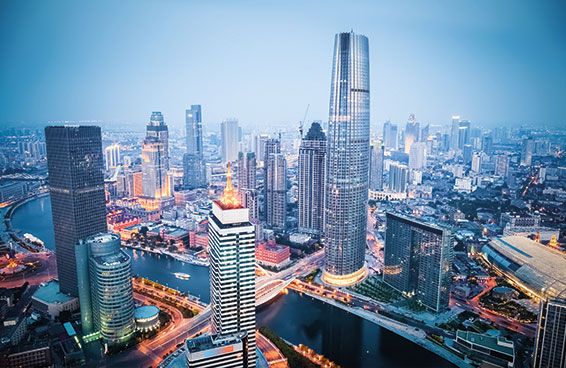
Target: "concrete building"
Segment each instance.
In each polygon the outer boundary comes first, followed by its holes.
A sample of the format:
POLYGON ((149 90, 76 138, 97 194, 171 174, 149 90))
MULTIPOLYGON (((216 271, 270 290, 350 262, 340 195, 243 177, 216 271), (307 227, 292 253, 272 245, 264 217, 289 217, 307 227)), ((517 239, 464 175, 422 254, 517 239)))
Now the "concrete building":
POLYGON ((200 336, 186 341, 186 364, 187 368, 236 368, 255 367, 255 361, 249 360, 256 357, 248 356, 248 337, 246 331, 227 335, 216 334, 200 336))
POLYGON ((72 312, 79 309, 79 299, 68 294, 60 291, 59 282, 52 280, 45 283, 41 284, 32 297, 32 308, 36 311, 41 313, 49 317, 53 321, 64 311, 72 312))
POLYGON ((398 149, 398 130, 397 125, 393 124, 391 124, 389 120, 384 123, 383 130, 383 136, 384 144, 385 148, 396 150, 398 149))
POLYGON ((113 144, 105 148, 104 152, 105 156, 105 166, 106 170, 111 170, 109 169, 115 168, 121 163, 120 150, 120 146, 117 144, 113 144))
POLYGON ((272 267, 278 270, 286 266, 290 263, 290 250, 289 246, 286 246, 277 244, 271 245, 266 242, 262 242, 257 244, 255 248, 255 252, 256 260, 260 265, 265 266, 272 267))
POLYGON ((387 222, 384 252, 384 262, 383 281, 389 285, 422 303, 426 307, 436 312, 441 312, 448 306, 450 292, 453 237, 451 232, 438 226, 424 223, 404 216, 388 213, 386 215, 387 222))
POLYGON ((243 152, 239 152, 238 157, 238 190, 239 200, 242 205, 250 210, 250 219, 255 219, 259 218, 259 200, 256 188, 256 169, 257 165, 255 153, 251 152, 244 154, 243 152))

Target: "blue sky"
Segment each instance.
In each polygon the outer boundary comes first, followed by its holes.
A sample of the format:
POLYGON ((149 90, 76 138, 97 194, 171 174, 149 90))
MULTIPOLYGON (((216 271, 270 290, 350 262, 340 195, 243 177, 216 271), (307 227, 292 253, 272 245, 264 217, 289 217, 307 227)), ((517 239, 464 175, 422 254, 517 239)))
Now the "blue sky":
POLYGON ((0 43, 3 53, 0 63, 0 124, 41 122, 52 120, 92 120, 145 123, 153 110, 161 110, 170 125, 182 123, 184 109, 191 104, 202 104, 204 124, 214 130, 223 118, 237 117, 244 126, 289 126, 301 120, 307 104, 311 105, 308 119, 327 120, 333 38, 336 32, 353 30, 368 36, 370 43, 371 107, 372 126, 377 127, 386 119, 404 123, 411 112, 423 123, 446 123, 453 113, 485 126, 528 123, 549 126, 566 126, 566 2, 562 1, 339 1, 126 1, 10 1, 0 0, 0 43))

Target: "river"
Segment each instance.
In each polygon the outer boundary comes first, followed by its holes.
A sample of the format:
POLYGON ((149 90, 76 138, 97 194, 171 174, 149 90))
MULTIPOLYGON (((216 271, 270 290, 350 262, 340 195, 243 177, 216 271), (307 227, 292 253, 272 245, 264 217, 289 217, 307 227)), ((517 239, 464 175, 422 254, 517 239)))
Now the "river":
MULTIPOLYGON (((375 324, 337 308, 290 290, 289 294, 279 296, 269 304, 258 309, 257 314, 257 326, 267 326, 285 339, 295 344, 304 344, 344 367, 378 368, 383 367, 453 367, 450 363, 421 347, 375 324)), ((132 268, 133 273, 200 297, 203 302, 209 303, 209 289, 208 268, 184 263, 167 257, 125 249, 133 257, 132 268), (182 280, 175 277, 174 272, 183 272, 191 275, 190 280, 182 280)), ((51 213, 50 198, 46 196, 29 202, 17 209, 12 218, 12 227, 34 235, 41 239, 49 249, 54 249, 54 240, 51 213)))

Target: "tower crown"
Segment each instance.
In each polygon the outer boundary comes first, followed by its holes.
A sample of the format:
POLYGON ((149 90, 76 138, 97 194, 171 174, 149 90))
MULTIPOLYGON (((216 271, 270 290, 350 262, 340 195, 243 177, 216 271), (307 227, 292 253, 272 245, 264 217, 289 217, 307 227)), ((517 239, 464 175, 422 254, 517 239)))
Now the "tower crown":
POLYGON ((230 163, 228 163, 227 182, 222 198, 220 200, 224 208, 239 208, 241 207, 235 191, 232 185, 232 180, 231 182, 232 175, 231 170, 230 163))

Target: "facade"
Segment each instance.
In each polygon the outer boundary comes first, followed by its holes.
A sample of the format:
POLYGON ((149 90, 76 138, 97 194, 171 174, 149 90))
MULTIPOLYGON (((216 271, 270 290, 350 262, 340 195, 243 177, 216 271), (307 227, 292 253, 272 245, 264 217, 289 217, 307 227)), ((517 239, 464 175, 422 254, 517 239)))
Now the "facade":
POLYGON ((105 156, 105 166, 106 170, 111 170, 109 169, 115 168, 119 165, 121 161, 120 154, 120 146, 117 144, 113 144, 105 148, 104 152, 105 156))
POLYGON ((251 367, 256 365, 250 359, 247 353, 248 349, 248 337, 246 331, 228 335, 205 335, 191 339, 186 341, 186 362, 187 368, 238 368, 251 367))
POLYGON ((26 183, 22 182, 8 182, 0 184, 0 203, 18 200, 24 197, 27 193, 27 188, 26 183))
POLYGON ((405 131, 404 152, 409 154, 413 143, 417 142, 419 139, 420 128, 420 124, 416 120, 414 114, 410 114, 409 118, 406 125, 405 131))
POLYGON ((238 121, 235 119, 227 119, 221 123, 221 154, 222 162, 231 162, 235 161, 238 157, 239 135, 239 130, 238 121))
POLYGON ((100 128, 95 126, 47 126, 45 130, 47 146, 47 161, 55 242, 58 275, 61 291, 76 296, 78 295, 75 254, 74 249, 78 240, 100 232, 107 232, 102 149, 100 128))
POLYGON ((186 188, 191 189, 202 187, 206 185, 206 166, 204 158, 202 122, 202 114, 201 105, 191 105, 191 108, 186 110, 185 116, 186 120, 186 153, 183 158, 183 183, 186 188))
POLYGON ((212 317, 211 318, 211 328, 213 334, 228 335, 240 332, 247 332, 248 339, 247 344, 248 367, 255 368, 255 240, 254 227, 249 221, 249 210, 240 205, 231 183, 231 173, 229 169, 228 174, 228 182, 221 200, 213 202, 212 213, 209 218, 210 285, 212 317))
POLYGON ((316 235, 321 235, 323 230, 324 202, 324 189, 326 157, 326 137, 319 123, 313 122, 307 134, 302 140, 299 150, 298 163, 298 230, 301 232, 316 235))
POLYGON ((448 306, 450 291, 453 238, 451 232, 439 227, 423 223, 410 218, 398 215, 386 213, 387 223, 384 251, 384 264, 383 281, 394 288, 411 296, 433 311, 440 312, 448 306))
POLYGON ((277 269, 281 269, 290 263, 290 250, 289 246, 280 245, 276 244, 272 245, 265 242, 261 242, 256 246, 255 251, 256 260, 260 265, 272 267, 277 269))
POLYGON ((266 194, 265 198, 266 216, 266 224, 271 227, 282 229, 286 228, 286 199, 287 181, 286 176, 287 164, 284 155, 280 153, 269 153, 266 163, 266 179, 264 183, 266 194))
POLYGON ((384 147, 382 143, 378 141, 371 143, 370 150, 370 158, 369 181, 369 189, 373 191, 381 191, 383 188, 383 176, 384 154, 384 147))
POLYGON ((169 168, 168 147, 168 129, 163 120, 163 117, 160 112, 153 112, 149 123, 147 126, 147 133, 142 145, 142 174, 143 186, 142 188, 144 197, 158 200, 165 197, 171 197, 173 190, 170 186, 170 182, 167 173, 169 168))
POLYGON ((120 236, 116 234, 105 233, 92 236, 80 241, 76 248, 77 268, 82 328, 84 334, 89 334, 93 332, 100 332, 103 342, 109 345, 123 345, 128 343, 134 336, 136 328, 134 314, 134 304, 131 265, 131 259, 121 248, 120 236))
POLYGON ((534 364, 534 368, 562 368, 566 366, 566 298, 548 299, 541 301, 539 312, 539 317, 535 347, 534 364))
POLYGON ((407 187, 409 179, 409 168, 405 165, 394 163, 390 164, 389 177, 389 191, 397 193, 404 193, 407 191, 407 187))
POLYGON ((350 32, 337 34, 335 38, 330 97, 328 138, 325 189, 325 221, 324 230, 325 252, 325 264, 322 278, 324 282, 335 285, 350 285, 358 282, 367 276, 367 269, 365 265, 365 249, 368 193, 370 96, 369 89, 369 50, 367 37, 350 32))

